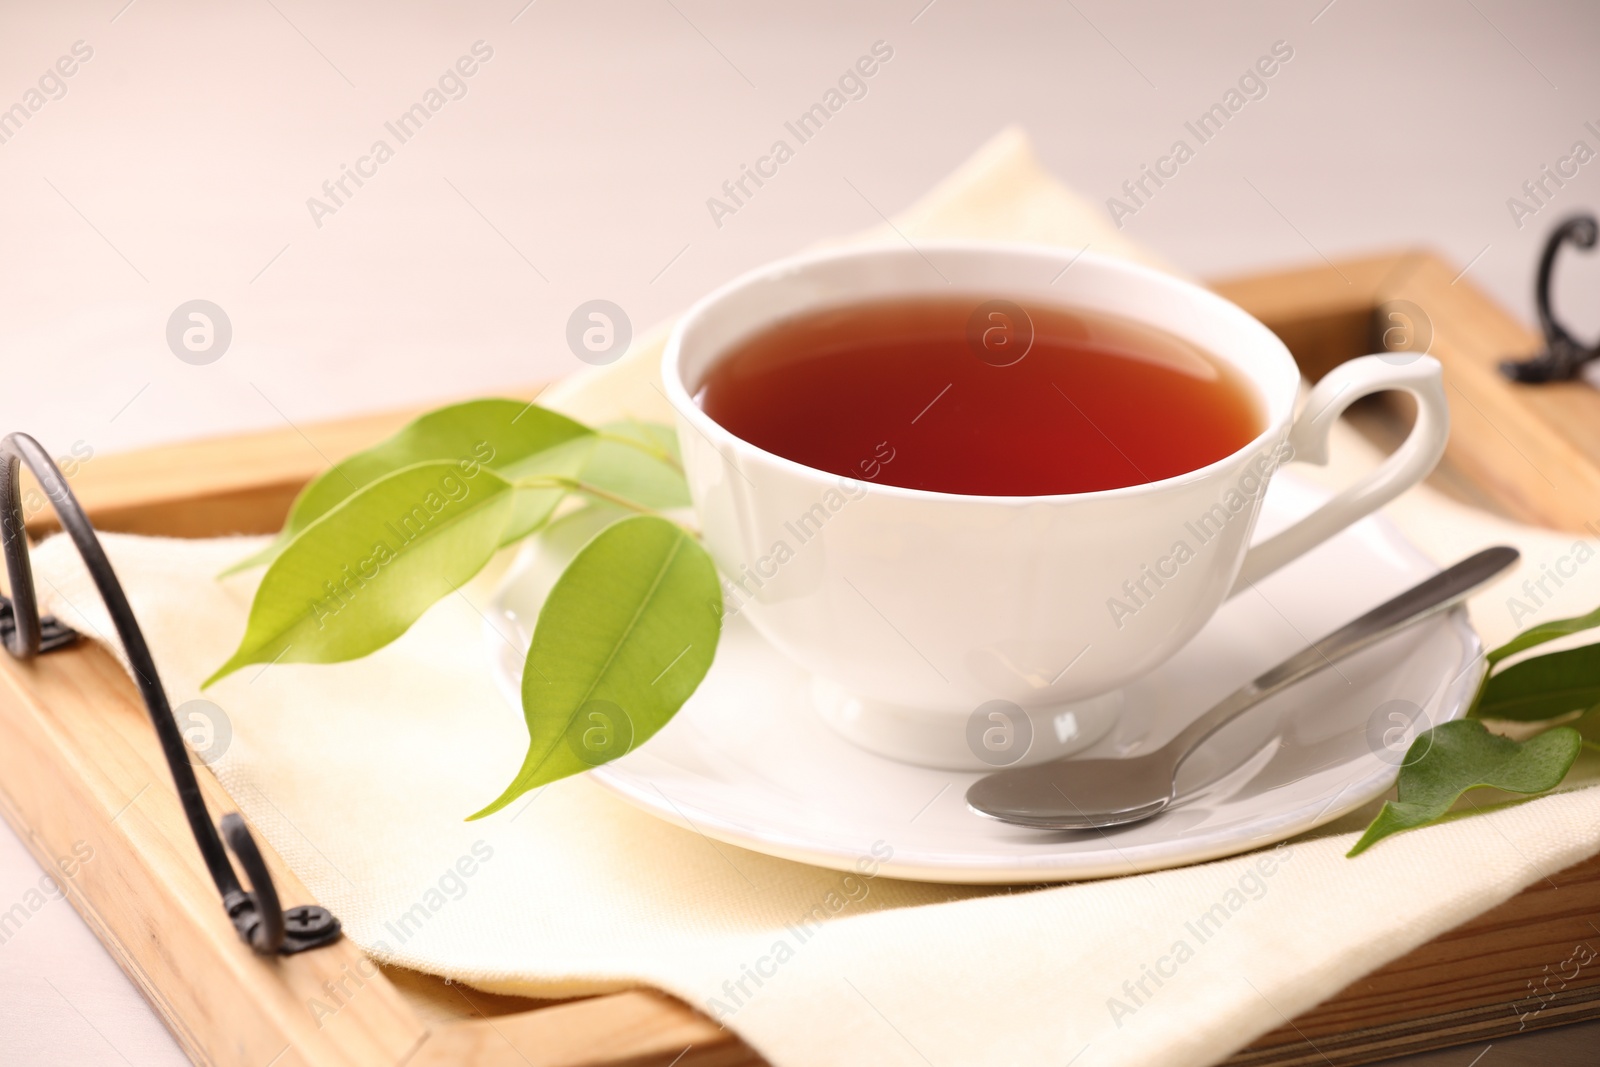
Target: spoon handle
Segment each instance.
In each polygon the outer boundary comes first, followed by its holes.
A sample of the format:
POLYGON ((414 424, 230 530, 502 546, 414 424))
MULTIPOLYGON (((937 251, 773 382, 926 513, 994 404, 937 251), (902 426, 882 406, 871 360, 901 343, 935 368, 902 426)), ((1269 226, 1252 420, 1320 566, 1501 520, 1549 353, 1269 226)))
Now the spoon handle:
POLYGON ((1449 608, 1514 564, 1520 558, 1517 549, 1499 545, 1479 552, 1408 589, 1271 668, 1224 699, 1162 747, 1183 755, 1241 712, 1305 678, 1383 640, 1402 629, 1449 608))

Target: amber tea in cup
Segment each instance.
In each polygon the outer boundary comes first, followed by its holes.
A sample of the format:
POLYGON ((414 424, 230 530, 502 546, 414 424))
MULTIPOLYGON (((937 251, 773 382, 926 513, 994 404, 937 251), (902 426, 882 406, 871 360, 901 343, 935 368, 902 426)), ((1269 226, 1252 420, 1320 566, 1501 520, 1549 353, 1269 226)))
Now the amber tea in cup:
POLYGON ((777 455, 829 473, 913 489, 988 496, 1056 495, 1115 489, 1168 478, 1207 466, 1239 450, 1261 432, 1264 419, 1254 390, 1232 365, 1157 327, 1098 311, 942 296, 879 300, 812 311, 776 322, 732 347, 706 373, 696 397, 707 415, 740 438, 777 455))

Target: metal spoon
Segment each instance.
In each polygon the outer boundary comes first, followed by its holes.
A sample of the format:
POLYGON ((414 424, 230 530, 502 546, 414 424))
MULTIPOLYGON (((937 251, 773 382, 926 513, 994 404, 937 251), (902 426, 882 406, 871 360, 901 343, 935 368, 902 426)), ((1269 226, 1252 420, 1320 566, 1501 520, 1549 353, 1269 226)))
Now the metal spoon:
POLYGON ((1175 777, 1180 764, 1209 736, 1242 713, 1301 680, 1424 619, 1449 608, 1518 561, 1518 551, 1505 545, 1479 552, 1402 593, 1280 663, 1219 702, 1159 749, 1127 758, 1095 759, 1065 759, 992 773, 972 784, 966 795, 968 806, 976 813, 1007 822, 1045 829, 1082 829, 1113 826, 1145 819, 1167 808, 1175 798, 1175 777))

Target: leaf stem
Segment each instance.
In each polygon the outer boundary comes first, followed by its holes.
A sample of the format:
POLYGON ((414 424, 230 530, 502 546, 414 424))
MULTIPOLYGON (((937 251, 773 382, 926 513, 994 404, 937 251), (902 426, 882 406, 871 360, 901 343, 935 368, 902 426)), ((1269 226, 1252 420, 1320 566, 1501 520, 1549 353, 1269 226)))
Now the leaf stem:
POLYGON ((593 485, 573 479, 571 486, 574 490, 596 498, 642 514, 651 515, 656 514, 655 510, 593 485))
POLYGON ((681 463, 667 450, 637 439, 597 429, 596 435, 599 439, 621 444, 635 449, 657 460, 680 474, 684 473, 681 463))
POLYGON ((655 510, 586 482, 573 478, 558 476, 540 476, 514 482, 515 489, 561 488, 582 493, 638 513, 651 515, 656 514, 655 510))

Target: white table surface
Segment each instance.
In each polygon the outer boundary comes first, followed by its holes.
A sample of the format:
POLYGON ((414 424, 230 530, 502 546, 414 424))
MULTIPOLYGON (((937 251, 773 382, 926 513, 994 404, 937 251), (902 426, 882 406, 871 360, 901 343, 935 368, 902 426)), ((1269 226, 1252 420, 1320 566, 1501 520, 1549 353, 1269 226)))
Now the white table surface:
MULTIPOLYGON (((1413 245, 1431 245, 1530 322, 1536 254, 1552 222, 1600 198, 1600 161, 1587 164, 1519 229, 1506 201, 1581 140, 1600 152, 1600 8, 1590 3, 1428 0, 1398 5, 1362 0, 1139 4, 844 0, 791 5, 665 0, 323 5, 297 0, 99 2, 6 6, 0 17, 0 110, 12 106, 79 40, 94 53, 0 148, 0 431, 28 430, 54 451, 109 453, 155 442, 278 426, 521 385, 578 368, 563 339, 567 317, 581 301, 609 298, 642 330, 734 274, 826 236, 866 228, 906 205, 1008 122, 1024 124, 1047 165, 1097 203, 1115 195, 1279 40, 1294 58, 1125 225, 1128 233, 1199 276, 1215 276, 1413 245), (705 204, 880 39, 895 52, 854 99, 719 228, 705 204), (365 154, 385 128, 479 40, 494 51, 452 99, 318 227, 305 201, 365 154), (174 308, 199 297, 222 306, 234 328, 230 348, 202 367, 175 359, 164 334, 174 308)), ((0 944, 0 1061, 11 1064, 179 1065, 183 1054, 66 902, 50 900, 0 944)), ((1575 325, 1600 332, 1600 265, 1571 255, 1558 278, 1560 309, 1575 325)), ((25 899, 42 872, 9 831, 0 828, 0 912, 25 899)))

